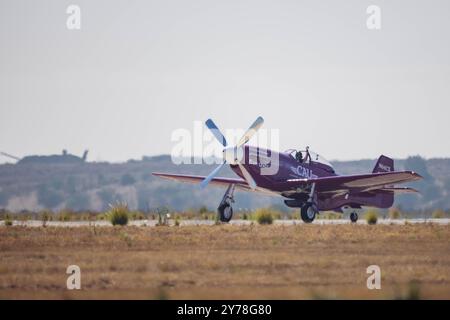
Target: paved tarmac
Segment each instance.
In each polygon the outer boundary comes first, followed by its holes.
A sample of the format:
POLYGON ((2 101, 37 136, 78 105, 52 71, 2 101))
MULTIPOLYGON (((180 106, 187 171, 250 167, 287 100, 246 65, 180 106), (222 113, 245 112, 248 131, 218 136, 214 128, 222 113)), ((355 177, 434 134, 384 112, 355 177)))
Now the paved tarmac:
MULTIPOLYGON (((446 219, 378 219, 377 224, 394 225, 403 225, 407 223, 413 224, 424 223, 429 223, 446 225, 450 224, 450 219, 444 218, 446 219)), ((109 221, 97 221, 93 222, 85 221, 48 221, 45 226, 54 227, 69 227, 96 226, 103 227, 112 226, 109 221)), ((348 219, 317 219, 311 224, 328 225, 350 224, 352 222, 348 219)), ((180 220, 180 226, 199 225, 213 225, 216 223, 212 220, 180 220)), ((17 221, 13 221, 13 226, 41 227, 44 223, 39 220, 17 221)), ((129 222, 129 225, 136 226, 152 227, 156 226, 157 222, 156 220, 135 220, 129 222)), ((300 220, 275 220, 273 224, 284 225, 300 225, 305 223, 300 220)), ((245 220, 233 220, 228 224, 235 225, 250 225, 253 221, 245 220)), ((356 224, 368 224, 364 219, 360 219, 356 224)), ((169 225, 173 226, 176 222, 173 220, 169 220, 169 225)), ((0 221, 0 226, 4 226, 4 221, 0 221)))

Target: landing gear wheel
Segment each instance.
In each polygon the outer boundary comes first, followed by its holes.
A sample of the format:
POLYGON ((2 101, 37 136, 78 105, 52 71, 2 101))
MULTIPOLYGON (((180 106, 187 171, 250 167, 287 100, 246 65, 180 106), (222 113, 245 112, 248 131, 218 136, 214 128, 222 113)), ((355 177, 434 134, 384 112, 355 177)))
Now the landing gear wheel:
POLYGON ((358 219, 358 214, 356 212, 352 212, 350 215, 350 219, 352 223, 356 223, 358 219))
POLYGON ((231 206, 231 205, 225 203, 225 204, 220 205, 218 209, 219 217, 220 221, 223 222, 229 222, 231 219, 233 215, 233 210, 231 206))
POLYGON ((316 206, 312 203, 308 202, 301 207, 301 216, 302 220, 306 223, 312 223, 315 218, 316 214, 318 214, 318 210, 316 206))

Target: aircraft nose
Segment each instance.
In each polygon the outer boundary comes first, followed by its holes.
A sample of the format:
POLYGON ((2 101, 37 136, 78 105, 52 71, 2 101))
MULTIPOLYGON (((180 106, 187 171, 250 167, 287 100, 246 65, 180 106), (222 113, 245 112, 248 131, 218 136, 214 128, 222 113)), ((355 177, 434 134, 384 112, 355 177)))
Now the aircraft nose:
POLYGON ((243 149, 242 147, 236 148, 238 147, 228 147, 224 149, 223 150, 223 157, 225 161, 229 164, 237 164, 237 163, 242 161, 243 157, 243 149))

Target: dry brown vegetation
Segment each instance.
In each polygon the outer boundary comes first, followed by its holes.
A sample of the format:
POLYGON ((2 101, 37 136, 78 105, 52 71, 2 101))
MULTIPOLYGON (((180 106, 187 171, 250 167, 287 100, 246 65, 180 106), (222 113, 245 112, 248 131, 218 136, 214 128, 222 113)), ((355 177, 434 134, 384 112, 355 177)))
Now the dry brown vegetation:
POLYGON ((78 227, 74 228, 50 227, 0 227, 0 298, 136 298, 140 299, 187 298, 223 299, 230 298, 256 299, 261 298, 289 299, 308 298, 408 298, 416 296, 423 298, 450 298, 450 227, 446 225, 323 225, 254 225, 247 226, 226 225, 208 226, 158 227, 78 227), (81 291, 66 290, 66 267, 73 264, 81 266, 81 291), (373 264, 380 265, 382 272, 382 290, 368 290, 366 268, 373 264))

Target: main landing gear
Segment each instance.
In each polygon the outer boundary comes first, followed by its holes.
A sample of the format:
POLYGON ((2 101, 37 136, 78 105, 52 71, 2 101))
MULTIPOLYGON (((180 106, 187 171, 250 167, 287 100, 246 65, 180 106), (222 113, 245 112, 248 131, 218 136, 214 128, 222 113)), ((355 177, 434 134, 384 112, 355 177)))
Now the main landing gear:
POLYGON ((310 191, 309 198, 307 202, 303 204, 300 211, 302 220, 306 223, 312 223, 319 211, 316 204, 314 202, 315 183, 313 183, 310 191))
POLYGON ((306 202, 301 208, 301 216, 302 220, 306 223, 312 223, 315 218, 316 214, 320 213, 319 212, 315 204, 311 202, 306 202))
POLYGON ((233 209, 231 205, 234 201, 234 196, 235 184, 230 184, 230 185, 227 189, 225 194, 218 208, 219 221, 224 222, 228 222, 232 219, 233 213, 233 209))

